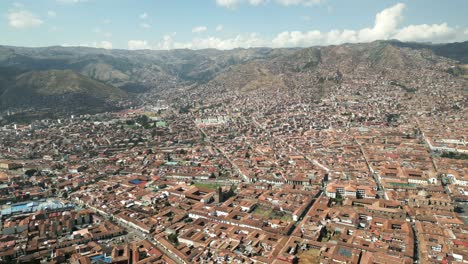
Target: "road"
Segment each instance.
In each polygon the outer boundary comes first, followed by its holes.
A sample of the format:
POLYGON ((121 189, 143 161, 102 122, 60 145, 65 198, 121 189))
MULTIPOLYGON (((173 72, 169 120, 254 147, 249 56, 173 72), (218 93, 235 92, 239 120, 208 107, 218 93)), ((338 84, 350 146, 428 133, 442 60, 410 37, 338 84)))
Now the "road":
POLYGON ((179 264, 186 264, 178 259, 175 254, 163 248, 161 244, 155 240, 150 234, 146 234, 137 229, 130 226, 124 224, 119 221, 113 216, 108 216, 107 214, 103 214, 102 212, 91 206, 87 207, 91 209, 96 213, 103 217, 107 220, 112 222, 118 225, 124 229, 128 233, 123 236, 117 237, 117 239, 123 238, 126 242, 139 241, 147 239, 155 245, 158 250, 162 252, 168 256, 174 261, 179 264))
POLYGON ((208 135, 204 132, 202 128, 198 127, 194 120, 194 122, 193 122, 196 128, 204 135, 207 140, 208 144, 209 143, 226 158, 231 165, 239 175, 241 175, 245 182, 250 182, 251 180, 247 175, 243 174, 239 167, 228 157, 224 151, 217 147, 215 143, 214 143, 210 140, 208 135))
POLYGON ((378 189, 378 193, 380 197, 384 197, 385 200, 389 200, 385 189, 381 183, 380 178, 380 176, 373 170, 368 161, 364 151, 361 144, 355 139, 354 140, 354 141, 359 147, 361 154, 363 157, 365 161, 368 168, 369 172, 371 172, 378 189))

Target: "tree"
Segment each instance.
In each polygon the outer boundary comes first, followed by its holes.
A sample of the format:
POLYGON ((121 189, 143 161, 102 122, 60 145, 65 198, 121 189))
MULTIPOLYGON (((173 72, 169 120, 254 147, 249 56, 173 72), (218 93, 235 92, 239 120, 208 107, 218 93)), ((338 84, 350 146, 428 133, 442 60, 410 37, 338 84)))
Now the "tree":
POLYGON ((168 236, 168 240, 173 244, 177 246, 179 245, 178 237, 177 234, 173 233, 168 236))
POLYGON ((146 129, 150 127, 149 122, 149 120, 148 116, 144 115, 140 115, 142 116, 139 116, 136 120, 142 127, 146 129))

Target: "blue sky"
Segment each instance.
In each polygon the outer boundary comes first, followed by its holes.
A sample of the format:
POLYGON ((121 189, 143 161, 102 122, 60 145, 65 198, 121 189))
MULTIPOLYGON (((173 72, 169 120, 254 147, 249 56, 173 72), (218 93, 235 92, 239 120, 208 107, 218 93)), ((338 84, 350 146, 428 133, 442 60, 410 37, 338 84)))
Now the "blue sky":
POLYGON ((417 41, 448 42, 468 40, 468 20, 466 16, 468 1, 460 0, 442 0, 438 1, 424 0, 399 1, 379 0, 29 0, 17 1, 1 0, 0 5, 0 28, 2 45, 32 46, 61 45, 127 49, 217 48, 222 49, 263 46, 276 47, 288 47, 338 44, 348 42, 366 42, 378 39, 399 39, 403 41, 417 41))

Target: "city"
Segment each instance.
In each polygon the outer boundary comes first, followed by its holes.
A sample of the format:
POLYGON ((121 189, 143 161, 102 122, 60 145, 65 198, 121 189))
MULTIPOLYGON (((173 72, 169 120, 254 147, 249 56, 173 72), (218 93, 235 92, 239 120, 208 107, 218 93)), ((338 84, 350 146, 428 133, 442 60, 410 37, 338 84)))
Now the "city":
MULTIPOLYGON (((174 33, 164 36, 164 43, 131 39, 126 47, 116 34, 105 33, 108 27, 124 36, 151 36, 153 22, 149 8, 172 11, 183 3, 129 3, 121 1, 138 23, 136 32, 114 25, 128 18, 115 7, 109 7, 111 19, 89 14, 100 26, 92 34, 105 37, 106 41, 76 45, 60 44, 80 41, 57 28, 48 32, 36 32, 56 19, 69 26, 73 24, 73 12, 83 15, 89 11, 101 14, 104 3, 96 0, 40 1, 49 9, 47 14, 33 3, 0 3, 8 12, 0 29, 10 33, 0 47, 0 263, 141 264, 238 263, 271 264, 460 264, 468 262, 468 116, 467 112, 468 56, 468 26, 460 9, 451 7, 445 16, 451 23, 421 24, 408 16, 409 22, 402 23, 403 10, 422 8, 437 9, 438 1, 387 3, 366 0, 368 11, 362 3, 362 16, 375 16, 374 25, 368 28, 324 31, 285 31, 270 39, 258 34, 219 39, 229 28, 229 18, 242 26, 263 29, 262 18, 279 27, 282 23, 268 16, 252 19, 251 14, 270 11, 288 18, 297 17, 303 9, 332 17, 338 26, 340 5, 335 0, 319 1, 297 0, 246 1, 232 0, 200 1, 208 26, 194 26, 190 34, 196 35, 189 41, 174 33), (26 29, 35 34, 55 34, 49 42, 26 42, 12 30, 26 29), (215 13, 211 9, 222 10, 226 26, 207 19, 215 13), (219 35, 203 38, 210 28, 219 35)), ((173 27, 183 27, 186 19, 196 19, 203 14, 182 19, 173 27)), ((302 25, 314 18, 298 17, 302 25)), ((427 18, 429 23, 440 23, 434 18, 427 18)))

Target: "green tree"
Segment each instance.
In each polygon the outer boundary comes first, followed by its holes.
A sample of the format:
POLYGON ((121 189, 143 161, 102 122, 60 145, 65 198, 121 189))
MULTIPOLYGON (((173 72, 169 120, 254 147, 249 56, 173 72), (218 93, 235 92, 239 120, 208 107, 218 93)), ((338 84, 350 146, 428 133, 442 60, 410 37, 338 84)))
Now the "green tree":
POLYGON ((179 245, 178 237, 177 234, 173 233, 168 236, 168 240, 173 244, 177 246, 179 245))

